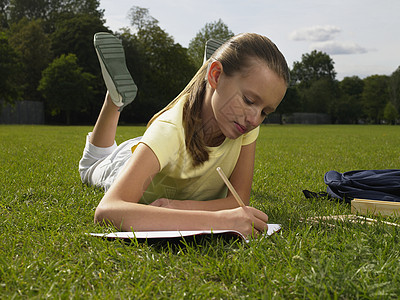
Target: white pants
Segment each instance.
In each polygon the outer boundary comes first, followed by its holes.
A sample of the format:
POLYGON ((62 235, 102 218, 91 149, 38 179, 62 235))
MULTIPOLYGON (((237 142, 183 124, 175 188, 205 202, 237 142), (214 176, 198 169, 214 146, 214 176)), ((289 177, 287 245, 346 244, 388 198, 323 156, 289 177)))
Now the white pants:
POLYGON ((90 132, 86 138, 86 143, 82 157, 79 163, 79 171, 82 182, 86 184, 103 188, 107 191, 125 165, 132 154, 131 148, 139 143, 142 137, 139 137, 128 140, 117 146, 116 141, 111 147, 103 148, 95 146, 89 142, 90 132))

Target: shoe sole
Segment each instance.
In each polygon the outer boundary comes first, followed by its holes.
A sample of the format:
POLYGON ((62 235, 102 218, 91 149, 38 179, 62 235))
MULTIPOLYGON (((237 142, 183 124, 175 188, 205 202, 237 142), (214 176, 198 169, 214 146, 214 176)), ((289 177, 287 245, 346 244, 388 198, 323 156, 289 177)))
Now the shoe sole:
POLYGON ((205 50, 203 63, 205 63, 220 46, 223 45, 224 42, 217 40, 211 39, 207 41, 205 46, 205 50))
POLYGON ((112 87, 106 86, 109 90, 114 88, 121 97, 121 99, 113 99, 115 104, 120 107, 124 107, 135 99, 137 92, 137 87, 132 78, 126 66, 125 54, 120 40, 108 33, 104 33, 96 33, 94 37, 94 44, 102 69, 103 76, 107 85, 107 83, 113 83, 112 87))

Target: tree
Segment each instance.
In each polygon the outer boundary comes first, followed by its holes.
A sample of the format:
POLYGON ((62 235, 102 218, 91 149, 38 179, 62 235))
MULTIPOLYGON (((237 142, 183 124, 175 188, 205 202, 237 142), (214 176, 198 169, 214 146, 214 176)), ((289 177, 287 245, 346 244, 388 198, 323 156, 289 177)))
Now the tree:
POLYGON ((399 116, 399 114, 393 103, 389 101, 386 105, 384 109, 384 118, 387 122, 389 124, 395 124, 396 121, 399 116))
POLYGON ((198 32, 194 38, 190 41, 188 49, 188 53, 197 68, 200 68, 203 63, 204 55, 205 43, 210 39, 214 39, 219 40, 224 42, 235 35, 220 18, 219 20, 214 22, 208 23, 198 32))
POLYGON ((128 17, 132 26, 137 29, 137 31, 145 30, 147 28, 158 26, 158 20, 151 16, 149 10, 149 9, 136 6, 134 6, 129 10, 128 15, 128 17))
POLYGON ((62 112, 66 115, 66 122, 69 126, 71 119, 71 112, 78 112, 85 109, 93 94, 92 83, 94 79, 94 75, 82 71, 82 68, 78 65, 76 55, 72 54, 64 55, 55 59, 43 72, 43 76, 40 82, 38 89, 43 95, 46 101, 47 106, 53 116, 62 112))
POLYGON ((93 87, 95 97, 92 98, 93 102, 89 103, 87 108, 88 118, 94 119, 97 115, 102 103, 100 99, 104 98, 104 83, 101 74, 100 66, 93 45, 93 37, 96 32, 108 32, 109 30, 104 26, 103 21, 94 15, 88 14, 76 14, 70 17, 60 16, 54 24, 54 32, 51 34, 52 46, 53 51, 57 57, 67 53, 72 53, 76 55, 80 67, 82 67, 84 72, 90 73, 96 76, 96 79, 93 87))
POLYGON ((8 29, 8 12, 7 14, 9 4, 9 0, 0 0, 0 29, 8 29))
POLYGON ((99 0, 48 0, 51 2, 51 6, 48 19, 46 21, 46 28, 49 33, 56 31, 55 25, 59 23, 64 20, 71 20, 77 16, 82 15, 89 16, 98 21, 99 23, 103 24, 105 23, 104 16, 104 10, 99 8, 100 2, 99 0))
POLYGON ((338 124, 339 123, 357 123, 359 119, 363 118, 362 103, 362 94, 364 86, 364 81, 357 76, 353 76, 351 77, 345 77, 339 84, 340 96, 337 103, 336 111, 335 111, 338 124))
POLYGON ((309 87, 301 91, 302 95, 304 98, 304 111, 312 113, 321 113, 332 114, 335 107, 334 99, 336 99, 337 91, 336 86, 336 82, 332 81, 327 78, 321 78, 312 82, 311 82, 309 87))
POLYGON ((291 74, 291 78, 294 84, 299 84, 302 86, 309 87, 313 82, 318 80, 322 78, 326 78, 331 81, 335 81, 336 73, 334 70, 334 63, 328 54, 319 51, 313 50, 311 53, 302 55, 302 60, 299 62, 294 62, 293 67, 291 74))
POLYGON ((314 50, 309 54, 303 54, 301 62, 294 62, 291 76, 292 84, 297 86, 299 96, 301 100, 303 112, 322 113, 329 113, 334 116, 335 107, 337 106, 336 101, 338 94, 338 85, 335 79, 336 73, 334 70, 334 63, 328 54, 314 50))
POLYGON ((102 20, 95 16, 84 14, 77 14, 68 18, 60 18, 55 24, 55 32, 51 35, 52 47, 55 57, 59 57, 63 54, 72 53, 76 55, 80 66, 83 67, 84 71, 100 76, 100 69, 96 54, 93 45, 93 37, 96 32, 104 32, 109 31, 104 25, 102 20))
POLYGON ((48 1, 44 0, 9 0, 8 12, 12 23, 17 23, 24 18, 29 20, 44 19, 46 18, 46 14, 48 3, 48 1))
POLYGON ((90 15, 98 18, 99 19, 103 19, 104 15, 104 10, 99 8, 100 6, 100 0, 50 0, 48 1, 50 9, 50 15, 66 13, 71 15, 80 14, 90 15))
POLYGON ((295 86, 290 86, 287 90, 285 95, 282 101, 279 105, 276 111, 276 113, 281 114, 281 124, 282 122, 282 115, 285 114, 292 114, 292 113, 301 111, 301 105, 300 100, 297 89, 295 86))
POLYGON ((351 77, 345 77, 340 83, 340 87, 341 91, 347 95, 352 96, 359 96, 362 94, 364 87, 364 81, 357 76, 353 76, 351 77))
POLYGON ((54 23, 54 18, 60 15, 67 15, 71 16, 75 14, 86 14, 95 16, 100 19, 103 19, 104 11, 99 9, 100 4, 99 0, 8 0, 9 4, 6 11, 10 18, 11 23, 16 23, 25 18, 32 20, 41 19, 46 22, 54 23))
POLYGON ((24 70, 19 82, 23 88, 23 94, 24 100, 33 100, 40 101, 42 100, 41 95, 37 92, 37 88, 39 81, 41 78, 41 73, 47 66, 50 61, 52 56, 50 48, 50 40, 46 34, 45 34, 41 25, 41 21, 37 20, 30 21, 25 18, 20 20, 17 24, 13 24, 10 29, 10 37, 9 39, 10 43, 18 54, 24 70))
POLYGON ((21 97, 21 89, 17 83, 17 79, 21 73, 21 66, 18 60, 18 55, 9 43, 7 36, 4 32, 0 32, 0 100, 3 100, 7 103, 13 103, 21 97))
POLYGON ((391 75, 389 79, 389 87, 390 99, 397 111, 400 111, 400 65, 391 75))
POLYGON ((187 50, 179 44, 175 43, 173 37, 160 28, 157 20, 150 16, 147 9, 142 9, 134 6, 131 10, 131 17, 135 16, 135 19, 130 21, 135 32, 133 35, 130 30, 126 29, 120 34, 125 50, 128 68, 133 76, 139 90, 135 104, 133 108, 129 107, 126 108, 121 120, 140 122, 147 122, 151 117, 155 113, 161 109, 175 97, 176 97, 195 73, 195 69, 187 53, 187 50))
POLYGON ((363 106, 365 112, 370 121, 378 125, 383 118, 384 109, 387 103, 389 98, 388 85, 388 76, 380 75, 374 75, 368 77, 364 79, 364 87, 362 96, 363 106))

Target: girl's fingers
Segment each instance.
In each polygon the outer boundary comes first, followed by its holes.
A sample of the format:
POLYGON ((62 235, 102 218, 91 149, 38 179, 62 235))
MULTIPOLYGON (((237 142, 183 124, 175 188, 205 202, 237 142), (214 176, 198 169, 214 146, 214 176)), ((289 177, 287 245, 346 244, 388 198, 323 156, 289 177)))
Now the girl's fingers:
POLYGON ((250 213, 254 228, 255 229, 262 232, 268 230, 268 223, 267 225, 268 220, 268 216, 264 213, 257 209, 250 207, 245 208, 247 209, 248 213, 250 213))
POLYGON ((255 218, 254 223, 253 221, 254 229, 261 232, 269 230, 268 229, 268 224, 266 222, 262 221, 259 219, 255 218))
POLYGON ((247 206, 245 209, 247 213, 251 214, 254 217, 266 223, 268 222, 268 215, 261 211, 253 207, 247 206))
POLYGON ((160 198, 156 200, 149 205, 155 206, 162 207, 169 207, 170 205, 171 200, 170 200, 166 198, 160 198))

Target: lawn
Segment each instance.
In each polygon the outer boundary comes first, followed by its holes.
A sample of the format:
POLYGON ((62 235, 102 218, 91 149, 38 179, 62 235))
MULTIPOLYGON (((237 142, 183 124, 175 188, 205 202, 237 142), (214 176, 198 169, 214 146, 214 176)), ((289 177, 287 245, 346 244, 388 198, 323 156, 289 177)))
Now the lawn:
MULTIPOLYGON (((313 224, 302 222, 305 217, 351 213, 348 205, 325 199, 313 200, 305 199, 301 190, 324 191, 326 187, 322 179, 326 171, 335 170, 341 172, 359 169, 375 169, 400 168, 400 128, 392 126, 286 126, 271 125, 262 127, 258 142, 251 204, 267 213, 272 223, 282 223, 282 231, 268 238, 260 238, 247 244, 237 240, 205 239, 194 242, 182 242, 174 245, 137 243, 128 244, 118 241, 110 241, 87 236, 87 232, 111 232, 113 228, 103 228, 93 223, 94 210, 103 192, 81 184, 77 168, 89 127, 9 126, 0 126, 0 298, 149 298, 221 299, 290 298, 332 299, 367 298, 398 298, 400 294, 400 263, 399 228, 379 222, 373 225, 345 222, 329 226, 323 223, 313 224)), ((126 127, 118 129, 117 142, 142 134, 145 127, 126 127)), ((390 218, 385 220, 400 223, 400 219, 390 218)))

